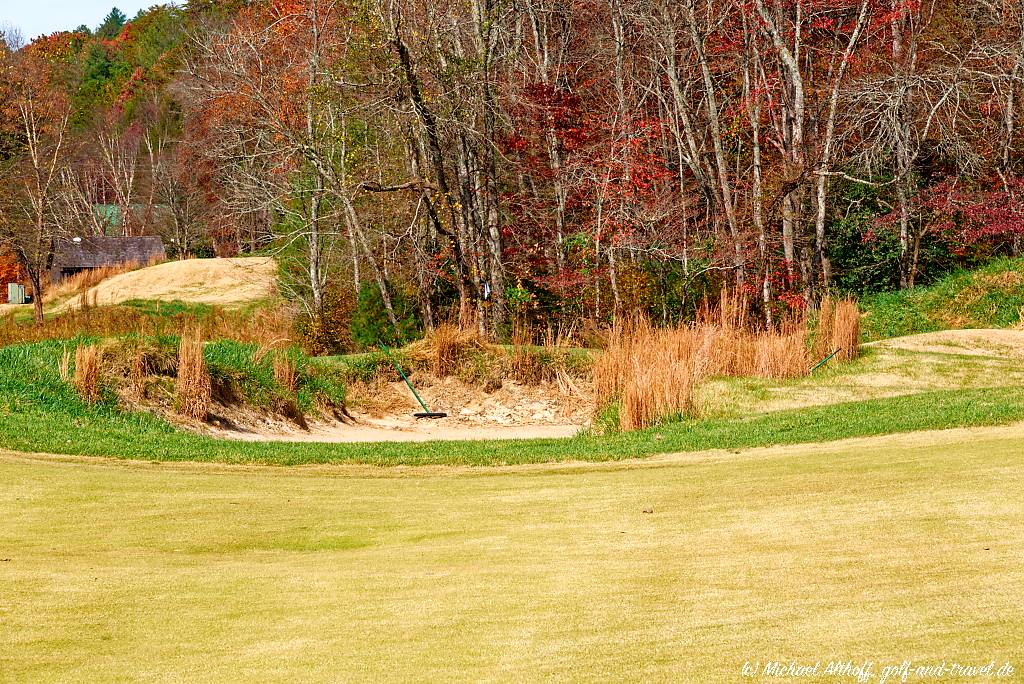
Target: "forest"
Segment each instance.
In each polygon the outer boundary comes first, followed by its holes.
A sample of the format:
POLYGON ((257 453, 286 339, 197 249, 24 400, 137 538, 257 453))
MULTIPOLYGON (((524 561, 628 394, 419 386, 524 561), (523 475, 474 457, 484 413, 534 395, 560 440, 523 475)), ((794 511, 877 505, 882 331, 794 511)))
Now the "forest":
POLYGON ((704 299, 726 289, 743 294, 765 329, 833 294, 858 295, 924 286, 957 269, 1019 253, 1024 229, 1018 116, 1024 67, 1024 4, 1019 0, 478 0, 195 0, 184 5, 157 5, 130 19, 116 8, 95 28, 85 26, 28 41, 9 28, 0 45, 0 245, 13 254, 40 301, 57 242, 81 235, 160 235, 174 258, 275 255, 281 292, 295 303, 299 325, 318 350, 345 351, 385 331, 405 340, 448 320, 506 340, 515 320, 562 330, 638 314, 665 325, 692 319, 704 299))

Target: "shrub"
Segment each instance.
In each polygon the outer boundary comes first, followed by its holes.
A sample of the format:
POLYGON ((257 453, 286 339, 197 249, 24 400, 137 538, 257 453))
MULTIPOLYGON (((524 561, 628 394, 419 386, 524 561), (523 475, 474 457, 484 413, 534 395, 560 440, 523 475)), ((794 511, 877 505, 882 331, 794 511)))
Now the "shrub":
POLYGON ((318 317, 312 317, 307 314, 296 317, 294 322, 295 330, 304 350, 311 354, 320 356, 346 353, 352 351, 355 347, 352 337, 350 325, 355 307, 355 299, 350 288, 337 287, 327 291, 323 310, 318 317))
POLYGON ((398 327, 393 326, 389 319, 379 287, 374 283, 367 282, 362 284, 352 317, 350 327, 352 340, 358 345, 364 348, 376 348, 378 342, 383 342, 389 346, 401 346, 417 338, 420 332, 420 324, 415 305, 412 299, 399 290, 387 285, 395 315, 398 321, 398 327))

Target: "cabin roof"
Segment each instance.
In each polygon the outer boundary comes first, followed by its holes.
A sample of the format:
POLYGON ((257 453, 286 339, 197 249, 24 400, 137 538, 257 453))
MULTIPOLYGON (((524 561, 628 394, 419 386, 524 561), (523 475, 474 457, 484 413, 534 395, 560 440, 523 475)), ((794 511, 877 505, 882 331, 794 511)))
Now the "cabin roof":
POLYGON ((62 241, 56 246, 53 269, 99 268, 129 263, 143 265, 155 260, 166 258, 166 251, 160 238, 154 236, 126 237, 88 236, 76 241, 62 241))

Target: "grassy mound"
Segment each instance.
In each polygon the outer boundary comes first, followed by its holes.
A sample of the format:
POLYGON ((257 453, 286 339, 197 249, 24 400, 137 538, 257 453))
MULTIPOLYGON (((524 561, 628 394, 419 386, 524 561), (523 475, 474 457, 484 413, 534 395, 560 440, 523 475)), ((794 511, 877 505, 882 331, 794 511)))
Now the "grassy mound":
POLYGON ((954 273, 929 287, 869 296, 861 302, 866 313, 862 323, 865 342, 950 329, 1011 327, 1020 323, 1024 309, 1024 259, 1000 259, 977 270, 954 273))
MULTIPOLYGON (((164 425, 172 431, 171 425, 146 411, 158 414, 172 410, 180 337, 166 335, 157 337, 91 338, 81 337, 66 341, 52 340, 0 348, 0 412, 12 415, 43 414, 64 421, 73 420, 76 425, 117 423, 124 420, 141 426, 164 425), (97 401, 86 401, 74 387, 68 364, 76 349, 84 345, 95 345, 101 358, 100 385, 97 401)), ((241 406, 298 419, 307 412, 344 406, 345 389, 338 370, 293 350, 271 353, 252 345, 223 339, 206 344, 203 351, 214 399, 223 406, 241 406), (283 385, 280 371, 275 371, 275 364, 289 367, 288 387, 283 385)))
POLYGON ((605 461, 668 453, 833 441, 847 438, 960 427, 1006 424, 1024 420, 1024 391, 1017 387, 941 391, 788 410, 743 417, 713 418, 657 426, 646 430, 602 437, 586 435, 570 439, 508 440, 481 442, 366 443, 358 444, 235 442, 186 432, 149 413, 123 411, 110 400, 85 404, 66 383, 61 383, 55 362, 20 347, 0 352, 0 448, 18 451, 169 461, 201 461, 287 465, 319 463, 361 463, 379 465, 492 465, 570 461, 605 461), (12 373, 8 361, 17 361, 21 370, 12 373))

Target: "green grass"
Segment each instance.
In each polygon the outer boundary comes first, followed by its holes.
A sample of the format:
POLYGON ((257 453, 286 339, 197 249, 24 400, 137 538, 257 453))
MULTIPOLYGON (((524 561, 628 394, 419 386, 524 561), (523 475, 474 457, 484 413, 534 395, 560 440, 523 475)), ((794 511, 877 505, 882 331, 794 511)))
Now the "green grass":
MULTIPOLYGON (((60 378, 59 364, 64 352, 81 344, 102 343, 107 364, 127 368, 136 348, 146 349, 147 358, 159 359, 158 366, 175 368, 179 337, 170 335, 141 339, 131 337, 103 340, 85 337, 64 341, 49 341, 0 347, 0 415, 9 416, 37 415, 54 417, 59 421, 75 420, 96 425, 144 425, 160 431, 172 430, 169 425, 149 415, 124 411, 119 408, 116 394, 107 382, 100 402, 93 406, 83 402, 71 385, 60 378)), ((273 354, 266 354, 258 362, 254 360, 255 346, 228 340, 218 340, 206 344, 204 354, 214 385, 254 407, 277 410, 292 401, 300 411, 310 411, 318 405, 343 406, 345 390, 340 371, 336 367, 308 357, 294 349, 283 351, 295 361, 297 374, 297 392, 293 395, 275 380, 273 370, 273 354)))
POLYGON ((178 301, 142 300, 137 299, 124 302, 121 306, 132 309, 152 318, 171 318, 187 316, 200 320, 204 319, 213 313, 214 307, 205 304, 178 301))
POLYGON ((864 340, 869 341, 956 328, 997 328, 1013 326, 1021 321, 1021 312, 1024 307, 1024 259, 999 259, 977 270, 958 272, 944 278, 932 286, 869 296, 862 300, 861 305, 867 315, 863 320, 864 340))
POLYGON ((73 411, 26 409, 15 402, 0 406, 0 446, 17 451, 104 456, 135 459, 293 465, 317 463, 492 465, 576 460, 587 461, 615 460, 666 453, 820 442, 855 437, 970 426, 1003 424, 1024 420, 1024 389, 994 388, 969 391, 946 391, 761 414, 744 419, 714 419, 664 425, 647 431, 602 437, 584 436, 568 439, 455 442, 338 444, 273 442, 259 443, 219 440, 180 431, 148 415, 120 413, 104 405, 95 408, 72 406, 73 411))
MULTIPOLYGON (((257 469, 187 465, 68 462, 0 455, 0 678, 13 681, 619 681, 738 682, 745 661, 874 660, 875 683, 883 666, 911 659, 915 664, 1011 662, 1020 672, 1024 533, 1024 438, 1006 431, 945 434, 687 458, 645 465, 486 471, 400 471, 257 469)), ((801 681, 838 681, 824 676, 801 681)))

